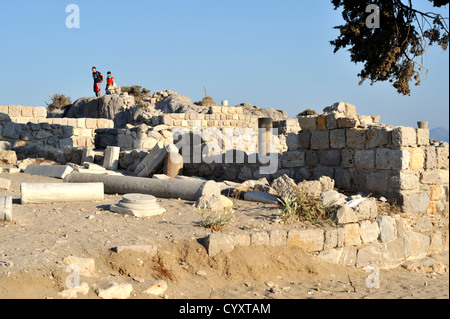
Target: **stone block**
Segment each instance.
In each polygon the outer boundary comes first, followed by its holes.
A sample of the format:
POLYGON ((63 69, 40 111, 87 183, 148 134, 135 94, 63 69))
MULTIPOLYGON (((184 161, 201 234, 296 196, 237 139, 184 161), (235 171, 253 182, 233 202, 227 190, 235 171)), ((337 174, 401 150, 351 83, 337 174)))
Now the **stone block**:
POLYGON ((416 128, 417 141, 418 142, 416 142, 418 146, 428 146, 430 143, 430 134, 429 129, 425 129, 419 128, 417 130, 416 128))
POLYGON ((77 128, 86 128, 86 118, 78 118, 77 121, 77 128))
POLYGON ((429 236, 419 233, 411 231, 406 231, 404 239, 405 251, 405 257, 409 259, 416 259, 421 258, 426 256, 430 246, 431 241, 429 236))
POLYGON ((309 149, 311 145, 311 132, 309 131, 302 131, 298 133, 298 137, 299 149, 309 149))
POLYGON ((317 116, 315 115, 311 116, 299 116, 298 119, 299 124, 301 129, 305 131, 311 131, 316 130, 318 129, 317 120, 317 116))
POLYGON ((379 172, 373 172, 366 175, 366 184, 367 190, 377 194, 382 194, 386 193, 389 189, 389 181, 392 173, 388 172, 381 171, 379 172))
POLYGON ((336 112, 333 112, 328 114, 327 115, 326 121, 327 125, 327 129, 330 130, 334 130, 338 128, 337 119, 337 118, 345 116, 341 114, 336 112))
POLYGON ((339 150, 322 150, 324 151, 320 151, 319 156, 320 160, 320 164, 326 166, 340 166, 341 164, 341 151, 339 150))
POLYGON ((318 166, 319 164, 318 155, 316 151, 312 151, 308 150, 305 153, 305 165, 308 166, 318 166))
POLYGON ((317 118, 317 124, 318 130, 327 130, 327 114, 319 114, 317 118))
MULTIPOLYGON (((9 190, 11 186, 11 180, 3 178, 0 178, 0 190, 9 190)), ((2 171, 0 168, 0 172, 2 171)))
POLYGON ((16 117, 21 117, 22 106, 18 105, 9 105, 8 108, 8 113, 11 118, 16 117))
POLYGON ((104 161, 103 165, 106 169, 111 170, 117 170, 118 168, 120 151, 120 147, 110 146, 108 146, 105 151, 104 156, 104 161))
POLYGON ((375 126, 376 127, 372 127, 368 128, 367 133, 367 148, 371 148, 370 149, 374 148, 385 147, 389 145, 389 132, 388 128, 375 126))
POLYGON ((356 150, 354 154, 354 157, 355 167, 361 169, 374 169, 375 167, 375 152, 372 150, 356 150))
POLYGON ((423 213, 427 211, 430 205, 430 198, 429 194, 424 192, 406 191, 401 191, 401 195, 403 196, 403 208, 406 213, 414 214, 423 213))
POLYGON ((250 245, 253 246, 267 246, 270 244, 270 240, 269 233, 267 232, 256 232, 254 233, 250 233, 250 245))
POLYGON ((431 185, 430 188, 430 200, 433 201, 439 201, 445 198, 445 192, 444 187, 443 187, 439 185, 431 185))
POLYGON ((382 267, 390 269, 391 268, 395 268, 399 266, 403 262, 405 258, 405 245, 403 239, 398 238, 391 241, 383 243, 381 245, 382 267))
POLYGON ((341 265, 347 267, 354 267, 356 263, 357 248, 353 246, 349 247, 344 247, 333 249, 324 250, 319 253, 318 257, 324 261, 329 263, 341 265))
POLYGON ((348 247, 349 246, 359 246, 361 243, 360 231, 360 227, 358 223, 352 223, 344 225, 344 246, 348 247))
POLYGON ((44 107, 33 107, 33 117, 36 118, 46 118, 47 116, 47 109, 44 107))
POLYGON ((106 288, 98 288, 97 291, 98 297, 102 299, 125 299, 129 298, 133 290, 133 286, 131 284, 127 283, 120 283, 110 282, 106 288))
POLYGON ((410 157, 410 163, 409 165, 411 170, 421 170, 424 168, 425 154, 424 150, 420 148, 411 148, 409 149, 410 157))
POLYGON ((337 228, 333 229, 329 229, 325 230, 324 246, 324 250, 335 248, 338 246, 338 240, 339 232, 337 228))
POLYGON ((379 227, 377 222, 373 222, 366 220, 365 220, 361 222, 360 229, 360 233, 363 245, 364 244, 366 244, 376 242, 379 236, 380 232, 379 227))
POLYGON ((23 106, 21 111, 21 115, 22 117, 31 118, 33 117, 33 107, 25 106, 23 106))
POLYGON ((53 120, 52 124, 55 125, 67 125, 68 122, 67 118, 53 118, 53 120))
POLYGON ((440 184, 441 182, 441 174, 440 170, 428 170, 430 171, 425 171, 421 172, 420 176, 420 182, 424 184, 431 185, 436 184, 440 184))
POLYGON ((267 233, 269 234, 270 246, 276 247, 281 246, 286 246, 287 242, 287 231, 283 230, 272 230, 267 233))
POLYGON ((351 168, 355 167, 354 156, 355 152, 354 150, 344 149, 341 153, 341 166, 345 168, 351 168))
POLYGON ((337 124, 338 128, 348 128, 350 129, 358 127, 360 124, 360 123, 359 119, 355 116, 348 116, 344 117, 340 117, 336 119, 337 124))
POLYGON ((336 213, 336 222, 339 224, 357 223, 358 219, 355 212, 351 207, 346 204, 345 204, 340 207, 339 208, 336 213))
POLYGON ((228 234, 228 238, 232 246, 233 245, 235 247, 237 246, 246 247, 250 246, 251 242, 250 239, 250 235, 246 233, 231 233, 233 234, 228 234))
POLYGON ((13 209, 13 204, 12 197, 13 196, 10 195, 6 196, 0 196, 0 221, 12 221, 13 209))
POLYGON ((401 127, 395 127, 391 132, 391 142, 392 146, 396 148, 407 147, 411 147, 416 146, 417 142, 417 134, 415 129, 411 127, 405 127, 399 126, 401 127))
POLYGON ((436 169, 437 167, 437 160, 436 147, 434 146, 429 146, 425 148, 425 156, 424 169, 429 170, 436 169))
POLYGON ((371 220, 375 218, 378 214, 378 208, 376 200, 362 198, 364 199, 358 200, 354 202, 349 202, 349 205, 352 206, 359 221, 366 220, 371 220))
POLYGON ((26 174, 42 176, 64 179, 67 175, 73 172, 73 168, 67 165, 28 165, 25 170, 24 173, 26 174))
POLYGON ((378 243, 373 243, 359 249, 357 253, 356 267, 360 268, 364 268, 372 264, 377 265, 381 264, 382 259, 381 248, 380 244, 378 243))
POLYGON ((427 253, 430 254, 438 254, 443 251, 444 248, 442 235, 441 231, 437 230, 431 235, 430 240, 430 245, 427 253))
POLYGON ((394 225, 395 221, 393 220, 391 216, 379 215, 377 218, 377 222, 379 227, 380 233, 379 238, 381 242, 387 242, 394 239, 395 237, 395 230, 394 225))
POLYGON ((313 171, 312 179, 318 180, 320 177, 328 177, 332 179, 336 178, 334 176, 335 167, 320 166, 313 169, 313 171))
POLYGON ((436 148, 436 159, 437 163, 436 164, 438 169, 449 170, 449 145, 450 144, 446 143, 444 145, 437 147, 436 148))
POLYGON ((408 150, 402 149, 377 148, 375 155, 375 161, 377 169, 386 170, 392 170, 399 171, 410 168, 410 154, 408 150))
POLYGON ((287 247, 298 247, 302 249, 306 252, 312 252, 319 251, 323 250, 324 244, 324 231, 320 229, 310 229, 306 230, 291 230, 288 232, 287 243, 287 247))
POLYGON ((0 150, 0 164, 7 165, 15 164, 17 161, 17 155, 15 151, 13 150, 0 150))
POLYGON ((301 167, 305 166, 305 152, 299 151, 287 151, 282 154, 281 161, 282 163, 282 167, 287 168, 301 167))
POLYGON ((249 192, 245 193, 244 198, 245 200, 250 201, 259 202, 267 204, 280 204, 280 203, 277 196, 267 193, 259 191, 251 191, 253 192, 249 192))
POLYGON ((417 189, 420 184, 419 179, 420 175, 418 173, 400 172, 391 177, 390 182, 390 187, 394 189, 407 190, 412 190, 417 189))
POLYGON ((352 183, 352 176, 349 170, 344 168, 336 168, 335 173, 335 183, 337 188, 340 189, 347 190, 351 189, 352 183))
POLYGON ((213 233, 204 239, 204 245, 206 249, 209 256, 213 257, 220 254, 221 253, 228 253, 234 250, 234 248, 233 239, 227 234, 217 233, 213 233))
POLYGON ((366 148, 367 139, 366 134, 366 130, 364 129, 348 129, 346 132, 347 146, 348 148, 357 150, 361 150, 366 148))
POLYGON ((315 130, 311 132, 311 149, 316 150, 321 150, 328 149, 330 148, 329 131, 321 131, 315 130))
POLYGON ((336 129, 330 131, 330 147, 334 149, 342 149, 346 147, 346 133, 345 129, 336 129))
POLYGON ((288 133, 286 136, 286 144, 288 148, 289 151, 295 151, 300 149, 301 147, 298 134, 292 133, 288 133))
POLYGON ((0 113, 6 114, 6 116, 9 112, 9 107, 6 105, 0 105, 0 113))

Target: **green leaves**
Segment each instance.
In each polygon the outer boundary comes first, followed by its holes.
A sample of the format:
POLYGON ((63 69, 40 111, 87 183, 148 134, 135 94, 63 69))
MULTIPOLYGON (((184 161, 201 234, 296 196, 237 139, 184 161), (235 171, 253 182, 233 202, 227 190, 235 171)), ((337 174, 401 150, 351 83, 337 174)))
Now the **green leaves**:
MULTIPOLYGON (((444 18, 440 14, 431 12, 420 12, 411 6, 403 4, 400 0, 380 0, 374 2, 379 8, 380 28, 368 28, 366 24, 367 14, 365 8, 373 1, 332 0, 335 9, 342 8, 342 16, 346 24, 334 27, 341 31, 337 39, 330 41, 335 53, 348 47, 352 63, 363 63, 363 68, 358 75, 361 85, 365 80, 370 80, 372 86, 375 82, 390 81, 399 94, 411 95, 410 82, 414 81, 416 85, 420 85, 422 73, 427 71, 426 67, 422 65, 422 57, 429 45, 437 44, 445 51, 448 46, 448 18, 444 18)), ((448 4, 450 0, 429 0, 437 7, 448 4)))

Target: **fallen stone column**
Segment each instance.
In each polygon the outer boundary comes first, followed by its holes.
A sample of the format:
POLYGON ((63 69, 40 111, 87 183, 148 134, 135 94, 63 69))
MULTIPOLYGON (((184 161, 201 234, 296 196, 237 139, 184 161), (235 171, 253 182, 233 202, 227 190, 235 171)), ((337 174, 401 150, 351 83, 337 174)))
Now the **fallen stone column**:
POLYGON ((117 170, 118 168, 119 159, 120 151, 120 147, 108 146, 105 151, 104 156, 104 167, 109 170, 117 170))
POLYGON ((93 183, 100 182, 104 184, 104 190, 106 194, 120 194, 120 195, 137 193, 151 195, 161 198, 179 198, 184 200, 195 201, 203 195, 220 195, 220 189, 218 184, 213 181, 179 180, 166 180, 152 179, 141 177, 120 176, 108 175, 82 174, 74 172, 64 178, 65 183, 93 183))
POLYGON ((0 196, 0 221, 2 220, 11 221, 12 219, 12 196, 8 195, 10 196, 0 196))
POLYGON ((65 183, 21 183, 21 204, 27 204, 51 203, 62 202, 76 202, 99 201, 104 201, 104 187, 103 183, 99 182, 97 183, 82 183, 84 184, 77 183, 73 184, 65 183))
POLYGON ((67 165, 28 165, 24 171, 25 174, 44 176, 62 179, 73 171, 73 168, 67 165))

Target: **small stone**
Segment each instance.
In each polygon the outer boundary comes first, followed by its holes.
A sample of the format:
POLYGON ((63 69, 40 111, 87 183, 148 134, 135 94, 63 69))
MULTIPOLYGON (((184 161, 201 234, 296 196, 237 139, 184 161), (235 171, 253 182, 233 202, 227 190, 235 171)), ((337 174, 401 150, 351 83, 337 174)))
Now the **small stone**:
POLYGON ((164 294, 168 287, 168 286, 167 282, 163 280, 158 280, 160 281, 155 281, 151 283, 151 285, 148 289, 144 291, 144 293, 153 295, 160 296, 164 294))
POLYGON ((67 289, 60 292, 58 292, 58 295, 63 298, 70 299, 77 298, 78 296, 78 294, 86 295, 88 293, 89 289, 88 283, 84 282, 77 287, 67 289))
POLYGON ((114 283, 111 283, 109 287, 105 289, 98 289, 98 296, 103 299, 126 299, 130 297, 131 293, 133 290, 133 288, 131 284, 123 283, 121 284, 113 282, 114 283))
POLYGON ((207 275, 207 274, 204 270, 200 270, 196 272, 196 275, 204 277, 208 276, 207 275))

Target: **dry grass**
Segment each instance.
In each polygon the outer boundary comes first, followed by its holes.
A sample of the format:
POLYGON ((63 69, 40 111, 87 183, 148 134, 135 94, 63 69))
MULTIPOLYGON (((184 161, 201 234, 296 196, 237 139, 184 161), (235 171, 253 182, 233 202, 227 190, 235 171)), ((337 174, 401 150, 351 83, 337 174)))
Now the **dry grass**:
POLYGON ((196 103, 197 105, 202 106, 215 106, 217 105, 213 98, 209 96, 204 97, 201 101, 196 103))
POLYGON ((144 99, 146 99, 150 98, 150 95, 149 95, 151 91, 147 89, 137 85, 132 85, 134 86, 125 86, 121 87, 121 92, 123 93, 127 93, 135 98, 135 102, 140 105, 142 104, 144 99))
POLYGON ((48 108, 48 111, 53 112, 53 111, 62 109, 68 106, 72 105, 71 98, 62 94, 54 94, 54 95, 49 98, 51 98, 51 102, 50 103, 46 103, 48 108))
POLYGON ((314 196, 310 195, 305 192, 299 192, 298 196, 293 200, 289 198, 285 198, 280 201, 285 209, 279 211, 279 216, 283 223, 289 223, 293 221, 309 222, 314 225, 318 225, 322 226, 328 224, 334 224, 334 219, 337 208, 333 203, 324 207, 322 200, 319 196, 314 196))
POLYGON ((167 268, 161 258, 159 258, 157 263, 153 268, 153 269, 155 272, 154 277, 159 280, 167 279, 174 282, 176 281, 176 278, 173 273, 172 270, 167 268))
POLYGON ((202 218, 201 225, 206 228, 215 231, 222 231, 228 223, 232 221, 235 217, 235 213, 233 209, 229 209, 222 213, 216 212, 209 212, 208 214, 206 208, 195 208, 195 212, 202 218))

